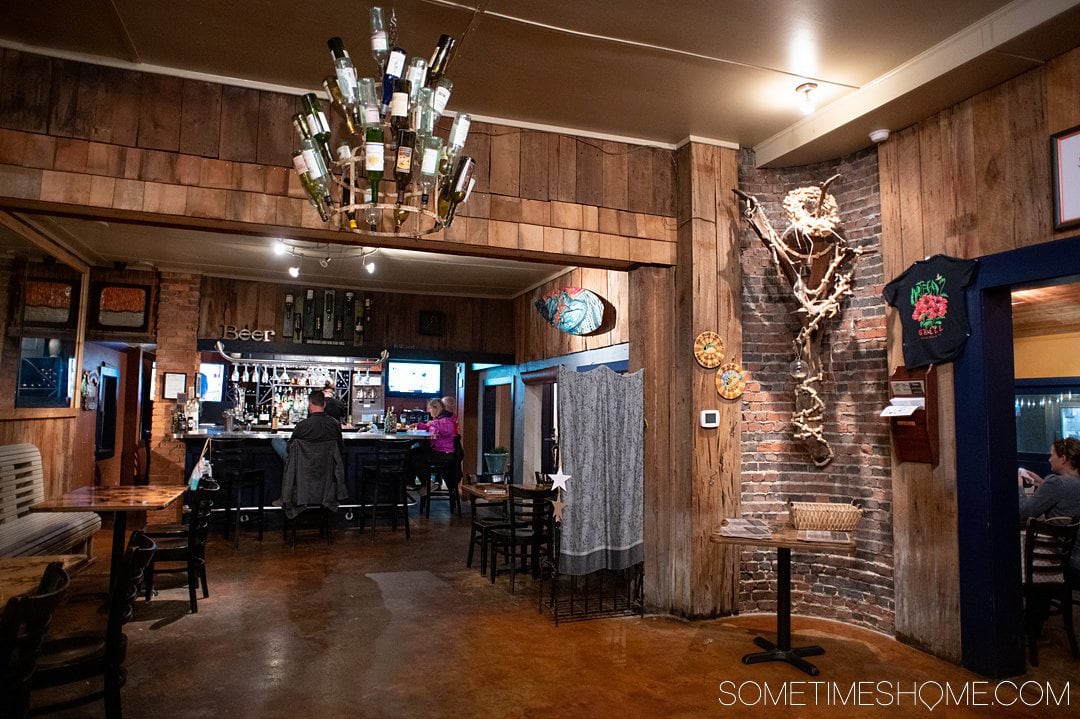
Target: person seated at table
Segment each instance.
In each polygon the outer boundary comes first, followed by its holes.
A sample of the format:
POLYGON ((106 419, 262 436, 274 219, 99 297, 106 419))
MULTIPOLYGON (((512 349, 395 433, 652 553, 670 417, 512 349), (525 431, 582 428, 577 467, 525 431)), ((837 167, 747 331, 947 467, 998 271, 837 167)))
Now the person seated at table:
POLYGON ((452 471, 454 460, 455 423, 452 415, 446 415, 444 403, 439 399, 430 399, 427 404, 427 410, 431 417, 430 421, 417 423, 412 426, 416 429, 429 432, 431 436, 427 445, 418 447, 411 455, 412 476, 418 477, 422 485, 428 479, 431 468, 441 471, 450 467, 451 471, 444 473, 448 488, 452 493, 456 492, 459 479, 457 471, 452 471))
POLYGON ((441 398, 444 407, 444 413, 452 418, 455 426, 454 451, 455 458, 460 476, 460 463, 464 458, 465 455, 461 438, 460 424, 456 414, 456 399, 451 396, 445 396, 441 398))
MULTIPOLYGON (((1051 446, 1049 456, 1051 473, 1044 478, 1022 467, 1018 473, 1020 516, 1022 523, 1033 517, 1068 517, 1074 520, 1080 518, 1080 441, 1074 438, 1056 439, 1051 446), (1030 496, 1024 492, 1025 479, 1034 484, 1036 490, 1030 496)), ((1072 581, 1080 585, 1080 540, 1074 544, 1070 560, 1072 581)))
POLYGON ((290 518, 294 518, 304 506, 321 505, 336 511, 339 501, 347 496, 344 480, 344 465, 343 460, 344 446, 340 423, 325 413, 327 399, 321 390, 315 390, 308 396, 308 417, 297 424, 288 443, 288 452, 283 479, 281 502, 290 518))

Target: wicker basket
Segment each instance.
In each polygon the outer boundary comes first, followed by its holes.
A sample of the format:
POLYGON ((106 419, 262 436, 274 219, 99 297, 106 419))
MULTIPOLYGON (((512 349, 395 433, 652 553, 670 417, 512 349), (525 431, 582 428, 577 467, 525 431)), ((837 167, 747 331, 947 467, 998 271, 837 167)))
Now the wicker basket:
POLYGON ((854 530, 861 516, 861 509, 852 504, 834 503, 800 502, 791 502, 791 519, 796 529, 805 530, 821 530, 850 531, 854 530))

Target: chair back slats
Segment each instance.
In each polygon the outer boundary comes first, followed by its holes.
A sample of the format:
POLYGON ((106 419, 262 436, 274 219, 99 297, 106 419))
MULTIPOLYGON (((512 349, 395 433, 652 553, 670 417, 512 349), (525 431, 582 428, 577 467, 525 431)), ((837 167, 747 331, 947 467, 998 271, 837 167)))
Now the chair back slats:
POLYGON ((37 658, 54 612, 69 584, 69 578, 61 562, 53 562, 46 567, 41 581, 34 593, 28 596, 13 597, 6 603, 0 616, 0 694, 15 717, 24 716, 28 707, 29 681, 35 669, 37 658))
POLYGON ((43 466, 39 449, 36 445, 28 443, 0 446, 0 526, 28 513, 30 506, 45 499, 43 466))
POLYGON ((136 532, 131 535, 123 560, 122 574, 109 601, 109 613, 106 632, 106 655, 109 662, 122 663, 124 658, 123 625, 133 617, 135 600, 138 596, 144 573, 152 560, 156 549, 156 542, 142 532, 136 532))
POLYGON ((1059 584, 1064 582, 1080 522, 1067 518, 1053 518, 1046 520, 1033 519, 1029 521, 1025 535, 1024 550, 1024 562, 1025 584, 1059 584))
POLYGON ((550 530, 553 507, 550 500, 554 498, 554 490, 539 492, 524 489, 519 485, 510 484, 509 489, 509 517, 511 529, 513 534, 532 532, 540 534, 546 533, 550 530))

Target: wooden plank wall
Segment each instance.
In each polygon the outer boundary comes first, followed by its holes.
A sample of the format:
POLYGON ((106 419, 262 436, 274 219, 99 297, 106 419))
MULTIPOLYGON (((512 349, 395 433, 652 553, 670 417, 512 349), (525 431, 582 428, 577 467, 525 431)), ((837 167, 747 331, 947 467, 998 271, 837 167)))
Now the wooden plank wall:
POLYGON ((623 272, 581 268, 575 268, 516 298, 513 302, 513 321, 516 363, 520 364, 618 344, 628 341, 628 321, 629 311, 627 274, 623 272), (536 301, 546 293, 562 287, 579 287, 591 290, 610 303, 607 312, 614 312, 614 317, 606 316, 602 329, 606 330, 590 336, 576 336, 559 331, 542 318, 534 306, 536 301))
MULTIPOLYGON (((371 297, 373 306, 371 342, 380 349, 384 347, 451 352, 477 352, 509 355, 514 351, 513 308, 510 300, 357 291, 358 298, 371 297), (445 333, 442 337, 424 336, 418 333, 418 313, 422 310, 440 311, 446 315, 445 333)), ((285 293, 301 296, 304 286, 204 277, 201 281, 201 298, 198 337, 208 339, 220 338, 222 323, 253 329, 273 329, 280 335, 283 322, 285 293)), ((339 298, 344 290, 338 289, 339 298)))
MULTIPOLYGON (((326 241, 343 237, 323 223, 307 202, 290 163, 295 140, 290 116, 300 109, 299 97, 74 62, 0 48, 0 195, 10 206, 66 205, 89 208, 88 215, 281 235, 284 228, 293 230, 290 236, 326 241)), ((674 264, 674 168, 671 151, 494 125, 474 123, 465 152, 478 159, 477 186, 452 227, 418 241, 379 240, 387 245, 443 249, 450 243, 459 252, 505 256, 518 253, 565 263, 626 269, 630 263, 674 264)))
MULTIPOLYGON (((1075 235, 1076 230, 1054 233, 1048 135, 1080 124, 1080 50, 1074 50, 1047 64, 944 111, 895 135, 879 148, 882 219, 882 248, 886 282, 899 274, 913 262, 936 253, 971 258, 1075 235)), ((898 636, 933 653, 958 661, 960 656, 956 478, 953 366, 944 364, 937 369, 940 401, 941 460, 937 468, 893 462, 896 629, 898 636)), ((901 334, 897 312, 889 309, 889 366, 902 365, 901 334)))
POLYGON ((739 210, 731 189, 738 187, 738 163, 736 150, 692 143, 681 149, 678 159, 679 186, 688 189, 679 195, 678 267, 675 286, 675 342, 670 354, 674 370, 673 396, 674 410, 671 432, 676 500, 689 482, 690 506, 672 506, 666 514, 689 513, 690 532, 680 531, 675 539, 691 560, 682 562, 677 571, 689 572, 690 605, 676 610, 695 618, 732 613, 737 607, 738 573, 738 551, 709 542, 709 537, 722 517, 737 515, 740 501, 741 403, 719 399, 715 384, 715 370, 705 370, 696 363, 692 351, 694 339, 700 331, 714 330, 724 338, 728 359, 741 360, 741 266, 739 260, 739 210), (700 410, 717 408, 720 413, 719 429, 702 429, 696 421, 700 410))

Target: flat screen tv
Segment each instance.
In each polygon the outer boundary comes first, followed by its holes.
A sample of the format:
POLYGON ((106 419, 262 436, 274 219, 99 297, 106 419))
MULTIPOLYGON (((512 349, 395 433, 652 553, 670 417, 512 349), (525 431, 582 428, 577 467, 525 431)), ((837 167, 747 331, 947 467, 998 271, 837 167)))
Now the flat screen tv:
POLYGON ((398 395, 438 396, 441 391, 440 365, 435 363, 392 361, 387 364, 387 393, 398 395))

